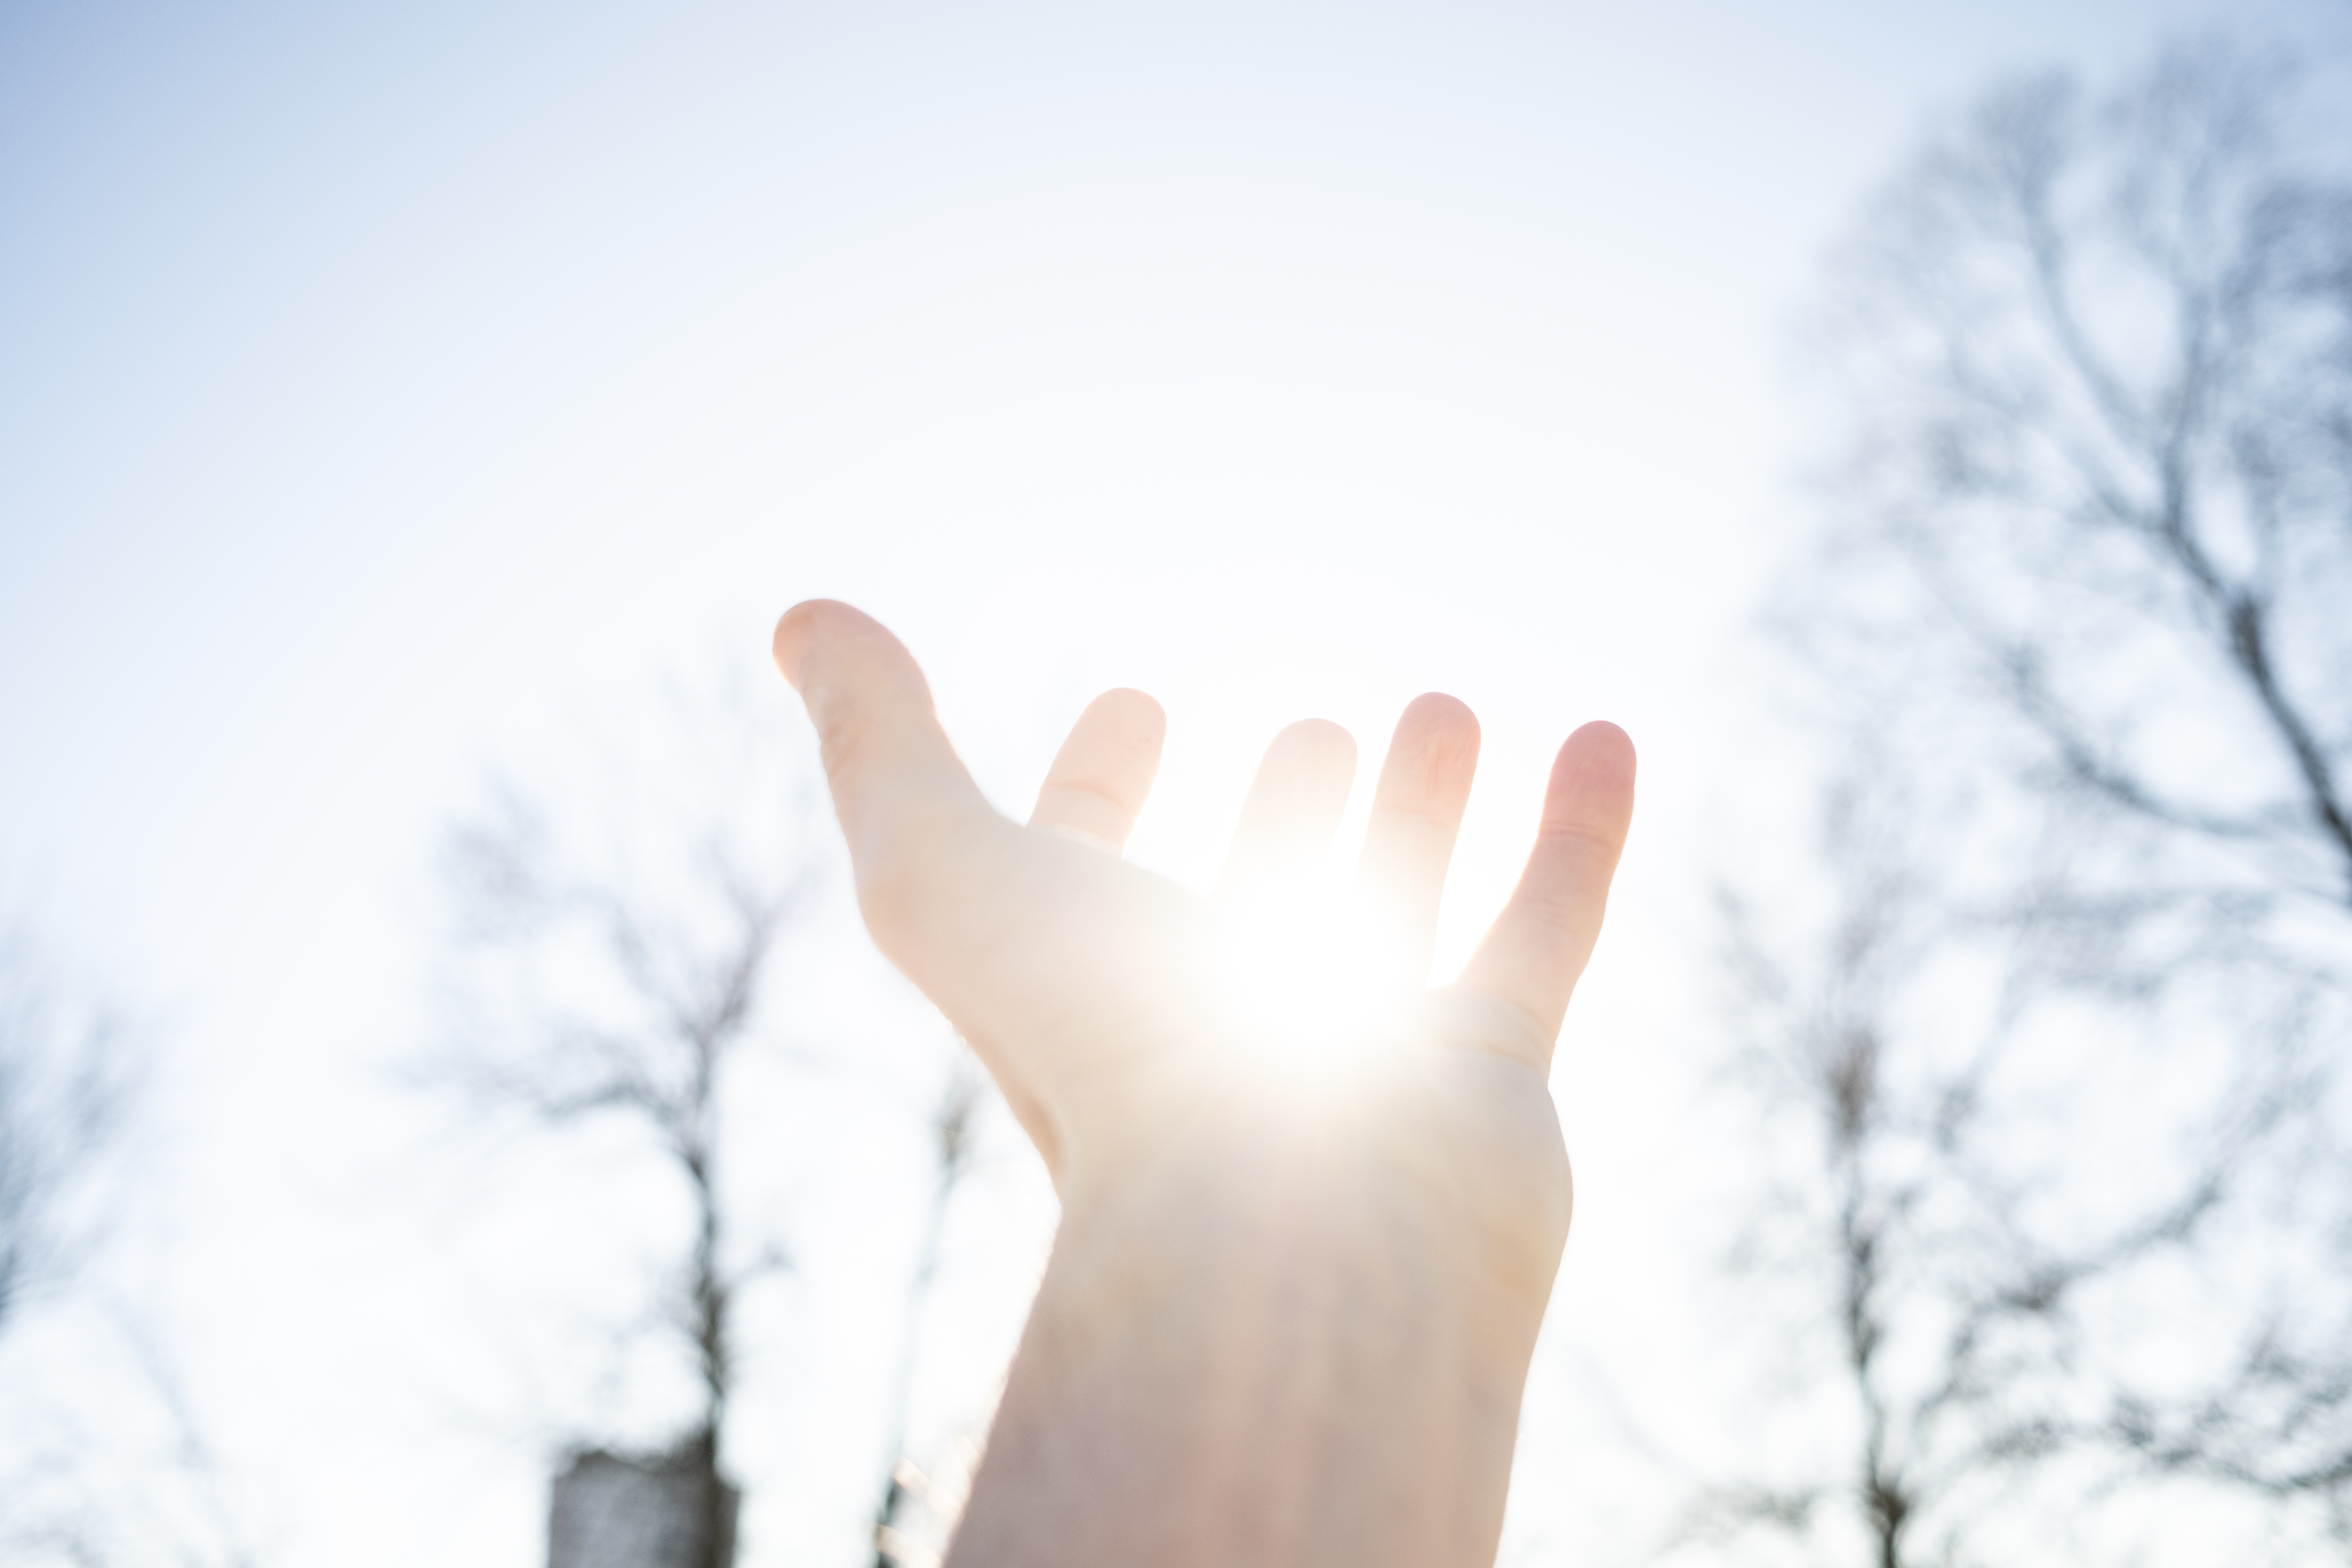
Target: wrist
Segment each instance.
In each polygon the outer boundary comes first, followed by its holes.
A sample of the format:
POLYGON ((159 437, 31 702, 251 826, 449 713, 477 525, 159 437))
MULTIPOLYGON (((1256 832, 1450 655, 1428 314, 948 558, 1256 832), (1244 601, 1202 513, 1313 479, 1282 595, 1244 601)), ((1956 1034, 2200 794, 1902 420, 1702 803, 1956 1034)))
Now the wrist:
POLYGON ((1340 1119, 1290 1116, 1229 1097, 1173 1108, 1160 1096, 1164 1114, 1116 1143, 1080 1141, 1065 1173, 1065 1222, 1013 1369, 954 1561, 959 1568, 1120 1562, 1142 1568, 1198 1564, 1479 1564, 1492 1561, 1528 1364, 1543 1300, 1497 1268, 1476 1223, 1415 1189, 1423 1175, 1340 1119), (1114 1520, 1100 1540, 1047 1533, 1040 1520, 1114 1520))
POLYGON ((1432 1051, 1398 1058, 1390 1071, 1345 1079, 1321 1093, 1268 1092, 1266 1084, 1220 1070, 1213 1051, 1094 1081, 1061 1102, 1063 1217, 1052 1280, 1075 1293, 1096 1290, 1131 1306, 1208 1289, 1259 1289, 1270 1303, 1319 1290, 1322 1279, 1351 1279, 1348 1298, 1419 1320, 1418 1332, 1460 1347, 1467 1368, 1518 1383, 1534 1347, 1564 1246, 1570 1205, 1570 1173, 1556 1114, 1541 1079, 1514 1062, 1471 1053, 1432 1051))

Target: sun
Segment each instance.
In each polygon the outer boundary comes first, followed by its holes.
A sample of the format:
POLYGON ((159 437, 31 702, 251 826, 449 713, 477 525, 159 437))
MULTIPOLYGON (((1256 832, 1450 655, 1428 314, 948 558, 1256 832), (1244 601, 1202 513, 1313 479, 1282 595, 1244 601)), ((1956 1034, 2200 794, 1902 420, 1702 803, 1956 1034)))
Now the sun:
POLYGON ((1339 878, 1318 878, 1269 888, 1221 902, 1216 918, 1216 973, 1223 1013, 1236 1025, 1235 1047, 1245 1065, 1278 1079, 1331 1080, 1381 1059, 1392 1048, 1402 999, 1420 982, 1400 962, 1402 921, 1363 889, 1339 878))

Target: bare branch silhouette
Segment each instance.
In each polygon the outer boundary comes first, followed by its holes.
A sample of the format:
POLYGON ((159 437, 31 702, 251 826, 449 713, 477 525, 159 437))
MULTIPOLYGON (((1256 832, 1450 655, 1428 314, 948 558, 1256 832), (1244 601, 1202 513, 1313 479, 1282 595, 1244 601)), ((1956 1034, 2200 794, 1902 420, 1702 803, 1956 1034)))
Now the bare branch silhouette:
POLYGON ((760 1036, 766 990, 788 934, 818 885, 821 866, 807 837, 779 845, 760 831, 761 821, 792 816, 794 801, 774 765, 746 778, 727 772, 757 718, 739 703, 711 714, 674 713, 677 760, 720 776, 694 805, 648 809, 618 777, 578 778, 550 786, 590 825, 570 837, 555 827, 552 812, 508 786, 496 789, 491 809, 449 832, 444 866, 462 941, 457 965, 477 988, 498 991, 504 1008, 463 1016, 457 1041, 425 1070, 484 1113, 518 1115, 556 1131, 600 1119, 631 1128, 686 1194, 690 1216, 677 1245, 674 1279, 658 1317, 694 1365, 698 1414, 668 1452, 650 1457, 579 1448, 558 1484, 553 1531, 562 1562, 602 1563, 623 1517, 684 1510, 688 1543, 642 1547, 686 1568, 724 1568, 732 1559, 738 1490, 727 1474, 723 1443, 737 1374, 738 1300, 744 1286, 786 1264, 779 1244, 731 1212, 723 1180, 722 1116, 730 1063, 760 1036), (644 855, 613 850, 652 837, 644 855))
POLYGON ((45 964, 27 933, 0 933, 0 1335, 24 1309, 68 1287, 94 1241, 102 1220, 99 1185, 128 1100, 123 1020, 114 1009, 72 998, 45 964))
POLYGON ((2213 37, 2177 46, 2104 98, 2059 73, 2001 84, 1937 132, 1874 203, 1832 269, 1826 346, 1855 438, 1823 488, 1836 526, 1780 594, 1775 620, 1818 675, 1843 759, 1821 840, 1832 916, 1803 940, 1729 900, 1724 966, 1750 1069, 1774 1112, 1810 1128, 1817 1164, 1782 1197, 1770 1267, 1812 1285, 1856 1432, 1851 1472, 1810 1490, 1731 1480, 1693 1512, 1717 1534, 1759 1527, 1802 1538, 1843 1498, 1883 1567, 1976 1558, 1990 1497, 2062 1473, 2074 1489, 2196 1479, 2340 1521, 2352 1489, 2352 147, 2285 147, 2278 132, 2294 74, 2284 61, 2213 37), (2048 1144, 2047 1081, 2061 1065, 2084 1094, 2081 1131, 2145 1173, 2126 1203, 2082 1151, 2048 1144), (2129 1340, 2199 1347, 2195 1373, 2152 1373, 2129 1340), (2168 1267, 2209 1281, 2212 1300, 2175 1304, 2148 1284, 2168 1267), (2134 1098, 2163 1068, 2189 1086, 2134 1098))

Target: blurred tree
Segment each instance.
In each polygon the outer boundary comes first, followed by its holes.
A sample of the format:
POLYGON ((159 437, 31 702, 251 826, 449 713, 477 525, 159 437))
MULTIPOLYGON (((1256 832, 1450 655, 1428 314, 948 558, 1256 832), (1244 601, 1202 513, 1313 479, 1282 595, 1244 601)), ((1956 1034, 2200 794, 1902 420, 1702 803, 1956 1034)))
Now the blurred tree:
POLYGON ((1814 1531, 1828 1499, 1846 1499, 1882 1565, 1959 1560, 2025 1468, 2087 1498, 2095 1454, 2314 1511, 2352 1545, 2352 1144, 2344 1101, 2352 1021, 2352 198, 2340 122, 2296 121, 2290 66, 2212 39, 2178 47, 2104 99, 2063 74, 2007 82, 1934 135, 1874 203, 1832 272, 1827 358, 1856 438, 1825 484, 1836 522, 1780 596, 1778 619, 1813 667, 1850 767, 1825 832, 1834 898, 1808 945, 1733 911, 1730 970, 1751 1064, 1808 1132, 1805 1173, 1760 1223, 1753 1256, 1812 1284, 1859 1442, 1842 1482, 1724 1488, 1702 1501, 1698 1528, 1814 1531))
POLYGON ((632 1129, 688 1203, 665 1321, 693 1367, 696 1415, 667 1452, 648 1456, 577 1450, 557 1486, 552 1536, 567 1568, 602 1563, 625 1513, 643 1561, 719 1568, 731 1563, 739 1495, 726 1470, 723 1443, 736 1374, 736 1306, 749 1282, 786 1264, 781 1247, 730 1214, 721 1150, 730 1066, 759 1029, 762 995, 820 873, 797 765, 774 752, 777 727, 739 698, 713 704, 671 703, 671 730, 636 766, 613 763, 604 776, 573 781, 544 808, 503 789, 493 810, 449 833, 445 873, 462 931, 460 1037, 426 1072, 485 1111, 517 1113, 551 1130, 603 1120, 632 1129), (683 770, 667 787, 646 788, 648 771, 683 770))
POLYGON ((926 1473, 906 1451, 926 1310, 936 1279, 947 1222, 955 1195, 971 1169, 977 1154, 978 1117, 994 1089, 978 1059, 967 1050, 959 1050, 931 1110, 929 1128, 934 1162, 934 1183, 908 1289, 907 1318, 891 1415, 890 1467, 876 1517, 876 1568, 926 1568, 942 1558, 945 1542, 922 1539, 907 1526, 910 1500, 929 1516, 950 1512, 942 1522, 951 1529, 953 1503, 943 1510, 940 1500, 953 1486, 926 1473))
POLYGON ((16 932, 0 935, 0 1334, 5 1334, 25 1308, 67 1287, 96 1237, 100 1180, 126 1100, 121 1020, 107 1007, 72 1005, 47 973, 28 936, 16 932))
MULTIPOLYGON (((1738 1270, 1767 1296, 1794 1282, 1809 1329, 1777 1350, 1772 1377, 1819 1418, 1821 1384, 1841 1390, 1828 1421, 1853 1439, 1843 1475, 1752 1477, 1700 1494, 1683 1535, 1718 1541, 1762 1529, 1804 1539, 1853 1537, 1878 1567, 1999 1560, 1998 1538, 2032 1491, 2020 1471, 2061 1464, 2096 1433, 2096 1395, 2078 1373, 2102 1361, 2092 1341, 2116 1291, 2143 1288, 2167 1262, 2195 1251, 2285 1110, 2275 1084, 2200 1118, 2197 1134, 2121 1205, 2065 1186, 2083 1174, 2050 1145, 2106 1126, 2046 1092, 2036 1057, 2069 1047, 2062 1030, 2034 1029, 2033 991, 1964 898, 1937 876, 1937 820, 1897 775, 1866 756, 1829 794, 1819 837, 1826 903, 1809 919, 1793 899, 1776 900, 1770 922, 1738 895, 1724 894, 1726 996, 1740 1046, 1736 1069, 1773 1127, 1760 1204, 1740 1241, 1738 1270)), ((2129 1063, 2076 1061, 2068 1069, 2076 1087, 2129 1063)), ((2091 1484, 2080 1470, 2056 1477, 2055 1490, 2091 1484)))
POLYGON ((131 1163, 138 1151, 129 1125, 141 1098, 135 1075, 144 1058, 121 1011, 96 988, 67 979, 26 931, 0 934, 0 1561, 37 1568, 171 1562, 187 1568, 249 1568, 256 1560, 222 1467, 152 1320, 153 1303, 125 1306, 89 1276, 111 1246, 135 1188, 153 1181, 131 1163))
MULTIPOLYGON (((71 1004, 27 934, 20 930, 0 934, 0 1346, 17 1335, 31 1310, 64 1296, 92 1247, 102 1214, 106 1167, 126 1100, 119 1021, 106 1009, 71 1004)), ((2 1430, 20 1439, 0 1446, 0 1551, 26 1556, 77 1545, 102 1526, 85 1505, 89 1460, 76 1435, 52 1430, 26 1448, 30 1425, 14 1410, 2 1430)), ((18 1391, 0 1383, 8 1406, 23 1405, 18 1391)))
POLYGON ((2339 179, 2350 149, 2331 134, 2335 179, 2310 173, 2280 149, 2279 121, 2292 70, 2216 41, 2169 50, 2147 74, 2099 102, 2063 74, 2007 83, 1927 145, 1872 206, 1832 275, 1834 373, 1853 391, 1853 457, 1831 480, 1843 522, 1823 571, 1790 594, 1790 618, 1844 637, 1841 647, 1815 638, 1841 682, 1856 683, 1874 728, 1901 704, 1883 677, 1936 671, 1934 690, 1989 708, 2008 734, 2001 753, 2018 782, 2170 869, 2191 857, 2194 901, 2232 924, 2321 904, 2352 912, 2352 187, 2339 179))

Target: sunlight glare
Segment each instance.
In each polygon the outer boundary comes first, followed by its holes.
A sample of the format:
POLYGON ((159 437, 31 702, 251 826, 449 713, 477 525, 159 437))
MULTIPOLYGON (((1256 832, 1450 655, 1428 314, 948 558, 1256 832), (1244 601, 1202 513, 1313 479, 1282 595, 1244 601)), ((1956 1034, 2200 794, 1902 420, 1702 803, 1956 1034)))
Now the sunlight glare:
POLYGON ((1402 993, 1419 977, 1408 975, 1398 956, 1402 946, 1402 922, 1378 900, 1333 878, 1253 891, 1223 906, 1218 920, 1218 972, 1227 1014, 1242 1022, 1238 1044, 1248 1065, 1283 1079, 1327 1079, 1385 1058, 1392 1047, 1402 993))

